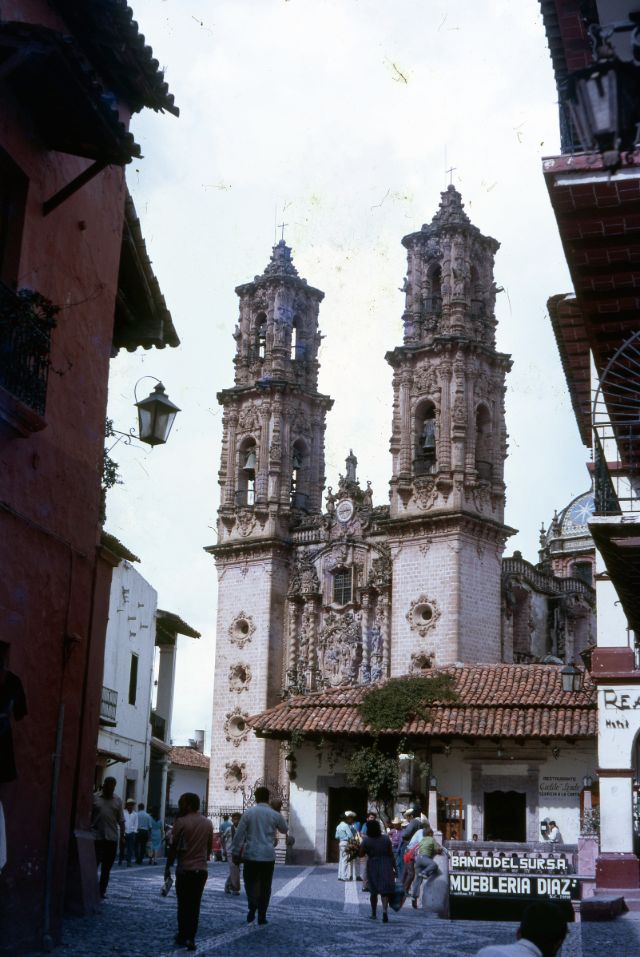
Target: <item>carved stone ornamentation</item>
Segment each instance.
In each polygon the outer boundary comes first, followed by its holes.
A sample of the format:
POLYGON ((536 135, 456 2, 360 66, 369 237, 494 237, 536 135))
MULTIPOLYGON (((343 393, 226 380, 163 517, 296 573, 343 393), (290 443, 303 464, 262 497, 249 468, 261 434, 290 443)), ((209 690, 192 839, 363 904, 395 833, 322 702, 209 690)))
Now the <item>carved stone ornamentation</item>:
POLYGON ((412 602, 408 611, 406 617, 411 629, 423 637, 434 627, 441 615, 437 602, 423 594, 412 602))
POLYGON ((224 775, 225 789, 234 792, 241 790, 246 781, 246 767, 245 763, 233 762, 227 762, 225 765, 225 771, 224 775))
POLYGON ((227 713, 224 725, 225 739, 237 747, 248 738, 249 732, 249 727, 246 722, 249 715, 238 707, 227 713))
POLYGON ((420 509, 427 510, 432 508, 436 501, 438 496, 438 490, 434 479, 428 479, 415 483, 415 499, 420 509))
POLYGON ((229 687, 230 691, 241 692, 248 690, 252 677, 251 667, 247 663, 240 662, 229 667, 229 687))
POLYGON ((236 523, 237 530, 242 537, 246 537, 252 533, 256 526, 257 522, 253 512, 249 510, 239 510, 237 514, 236 523))
POLYGON ((358 679, 363 653, 362 628, 359 615, 352 613, 341 615, 331 613, 326 617, 325 626, 318 638, 318 665, 323 676, 330 686, 349 685, 355 683, 358 679))
POLYGON ((228 629, 228 633, 232 642, 242 649, 246 643, 250 642, 253 635, 256 629, 252 618, 241 610, 231 623, 228 629))
POLYGON ((431 650, 412 653, 410 670, 413 672, 422 672, 432 668, 435 658, 435 652, 431 650))
POLYGON ((243 431, 252 431, 258 428, 260 424, 259 411, 253 403, 240 411, 238 422, 238 428, 243 431))

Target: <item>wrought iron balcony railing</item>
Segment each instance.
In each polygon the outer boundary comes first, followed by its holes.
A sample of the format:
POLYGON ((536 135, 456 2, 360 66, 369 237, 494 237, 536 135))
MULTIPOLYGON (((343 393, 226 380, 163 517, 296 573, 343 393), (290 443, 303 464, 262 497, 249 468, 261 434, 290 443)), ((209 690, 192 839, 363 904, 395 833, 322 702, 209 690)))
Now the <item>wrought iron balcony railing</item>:
POLYGON ((55 317, 59 309, 37 293, 25 290, 16 293, 0 282, 0 386, 41 416, 45 413, 51 332, 56 324, 55 317))
POLYGON ((626 340, 613 356, 601 376, 593 401, 592 416, 595 480, 594 485, 595 515, 620 515, 624 513, 640 511, 640 330, 626 340))
POLYGON ((162 741, 166 741, 166 719, 162 717, 153 710, 150 717, 151 730, 152 736, 162 741))
POLYGON ((117 710, 118 696, 116 690, 102 686, 99 720, 101 725, 106 726, 114 726, 117 722, 117 710))

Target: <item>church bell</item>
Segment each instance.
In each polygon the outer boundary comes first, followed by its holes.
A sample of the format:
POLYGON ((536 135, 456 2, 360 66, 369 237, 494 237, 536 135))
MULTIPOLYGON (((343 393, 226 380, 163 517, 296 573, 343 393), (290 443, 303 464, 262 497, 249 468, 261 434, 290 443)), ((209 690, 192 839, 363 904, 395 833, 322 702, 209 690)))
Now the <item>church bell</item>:
POLYGON ((252 477, 255 473, 256 465, 256 455, 255 450, 251 448, 246 455, 245 463, 243 467, 243 471, 248 475, 252 477))

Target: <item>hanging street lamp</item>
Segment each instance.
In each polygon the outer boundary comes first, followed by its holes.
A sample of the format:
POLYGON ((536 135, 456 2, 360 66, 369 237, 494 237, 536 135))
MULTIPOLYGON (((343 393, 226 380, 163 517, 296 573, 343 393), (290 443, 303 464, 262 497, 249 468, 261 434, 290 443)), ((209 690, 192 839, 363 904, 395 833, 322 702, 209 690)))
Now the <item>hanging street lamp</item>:
POLYGON ((162 382, 157 379, 157 385, 149 396, 135 403, 138 410, 139 430, 139 437, 140 441, 151 446, 165 444, 169 436, 177 414, 181 410, 167 396, 162 382))

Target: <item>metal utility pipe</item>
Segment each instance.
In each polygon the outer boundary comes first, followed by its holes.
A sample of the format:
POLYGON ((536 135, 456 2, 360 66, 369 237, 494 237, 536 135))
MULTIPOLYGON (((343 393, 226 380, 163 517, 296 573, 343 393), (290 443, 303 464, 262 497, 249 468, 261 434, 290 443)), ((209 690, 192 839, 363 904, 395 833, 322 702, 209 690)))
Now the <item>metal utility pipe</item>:
POLYGON ((59 779, 60 769, 65 706, 62 701, 59 706, 56 735, 55 751, 53 755, 53 766, 47 854, 44 905, 43 932, 42 945, 45 952, 53 951, 54 943, 51 934, 51 908, 54 862, 55 856, 55 841, 59 779))

